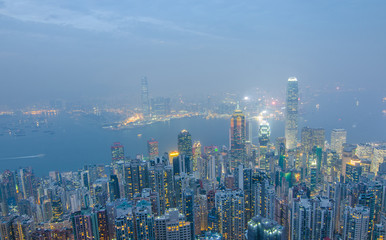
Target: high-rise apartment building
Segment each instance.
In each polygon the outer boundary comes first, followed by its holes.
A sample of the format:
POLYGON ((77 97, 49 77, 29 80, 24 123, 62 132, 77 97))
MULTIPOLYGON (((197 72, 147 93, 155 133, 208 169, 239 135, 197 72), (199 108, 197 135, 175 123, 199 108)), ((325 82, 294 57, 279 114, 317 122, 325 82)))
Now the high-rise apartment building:
POLYGON ((370 217, 370 211, 368 207, 360 206, 352 207, 348 206, 344 211, 343 237, 344 240, 348 239, 357 240, 368 239, 369 237, 368 233, 369 234, 368 230, 370 217))
POLYGON ((137 160, 133 160, 129 163, 126 163, 124 166, 125 191, 126 198, 131 201, 135 193, 141 193, 143 189, 148 187, 149 185, 148 170, 148 166, 146 162, 142 161, 135 159, 137 160))
POLYGON ((187 221, 184 215, 180 213, 177 209, 170 209, 163 215, 155 218, 155 236, 157 240, 192 240, 191 227, 191 223, 187 221))
POLYGON ((321 196, 317 196, 312 199, 302 198, 298 199, 294 199, 292 206, 291 215, 291 239, 297 240, 333 238, 334 228, 334 216, 335 218, 334 209, 334 201, 330 199, 321 196))
POLYGON ((225 240, 243 240, 245 232, 244 233, 245 225, 245 218, 244 214, 245 202, 243 191, 222 190, 215 193, 215 204, 216 212, 218 219, 217 227, 220 233, 221 233, 225 240))
POLYGON ((286 148, 288 149, 292 149, 296 148, 297 144, 298 126, 298 98, 299 100, 298 91, 298 82, 296 78, 292 77, 288 79, 287 87, 286 106, 286 115, 285 128, 286 148))

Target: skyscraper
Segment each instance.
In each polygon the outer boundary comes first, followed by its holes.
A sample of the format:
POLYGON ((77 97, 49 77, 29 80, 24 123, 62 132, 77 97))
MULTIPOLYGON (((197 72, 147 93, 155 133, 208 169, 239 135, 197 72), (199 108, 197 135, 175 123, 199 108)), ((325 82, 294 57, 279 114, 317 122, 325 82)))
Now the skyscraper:
POLYGON ((193 152, 193 162, 192 160, 193 166, 193 171, 197 171, 198 167, 197 166, 197 161, 200 157, 201 159, 201 143, 199 141, 195 141, 193 145, 192 154, 193 152))
POLYGON ((325 130, 321 128, 315 128, 303 127, 301 133, 301 140, 302 150, 304 154, 306 154, 310 153, 312 149, 316 146, 316 147, 324 149, 325 135, 325 130))
POLYGON ((116 142, 111 147, 112 162, 114 163, 118 161, 124 160, 124 149, 123 145, 120 144, 122 143, 116 142))
POLYGON ((292 149, 296 148, 297 143, 298 127, 298 82, 296 78, 292 77, 288 79, 287 91, 286 106, 286 119, 285 128, 286 148, 288 149, 292 149))
POLYGON ((156 141, 156 140, 152 138, 153 139, 151 139, 147 141, 148 151, 149 157, 151 160, 156 158, 157 156, 158 158, 159 152, 158 145, 158 141, 156 141))
POLYGON ((192 157, 193 154, 192 149, 192 143, 191 134, 185 129, 181 131, 178 136, 178 151, 180 155, 184 155, 190 157, 192 157))
POLYGON ((246 123, 245 116, 238 106, 237 108, 234 112, 231 118, 230 129, 230 140, 232 167, 233 168, 237 167, 239 164, 243 164, 245 162, 246 158, 246 123))
POLYGON ((369 237, 368 234, 368 230, 370 215, 370 211, 368 207, 361 206, 357 206, 353 208, 348 206, 345 210, 344 215, 343 235, 343 239, 351 239, 355 240, 366 239, 369 237))
POLYGON ((148 116, 150 113, 149 95, 148 94, 148 82, 146 77, 143 77, 141 80, 141 99, 142 111, 144 115, 144 116, 148 116))
POLYGON ((217 222, 219 232, 222 234, 225 240, 229 239, 240 240, 244 239, 245 219, 244 212, 245 204, 244 195, 242 190, 239 191, 225 190, 215 192, 215 204, 216 212, 218 219, 218 224, 217 222))
POLYGON ((260 146, 264 146, 266 147, 268 145, 270 133, 270 126, 268 122, 267 121, 263 121, 260 123, 259 130, 259 135, 258 133, 259 138, 259 142, 260 146))
POLYGON ((343 146, 346 142, 346 139, 347 131, 343 129, 333 129, 331 133, 331 144, 330 148, 339 154, 340 158, 342 156, 343 146))
POLYGON ((184 215, 180 213, 177 209, 171 208, 162 216, 155 218, 155 236, 157 240, 192 240, 191 233, 191 223, 187 221, 184 215))

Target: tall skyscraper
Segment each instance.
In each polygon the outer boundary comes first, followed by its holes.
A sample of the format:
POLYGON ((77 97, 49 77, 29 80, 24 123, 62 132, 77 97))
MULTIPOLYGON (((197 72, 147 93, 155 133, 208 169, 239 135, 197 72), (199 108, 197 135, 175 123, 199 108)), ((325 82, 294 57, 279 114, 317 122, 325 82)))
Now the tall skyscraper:
POLYGON ((151 139, 147 141, 148 151, 149 157, 151 160, 156 158, 157 156, 158 158, 159 152, 158 145, 158 141, 156 141, 156 140, 152 138, 153 139, 151 139))
POLYGON ((361 206, 357 206, 353 208, 348 206, 345 210, 344 213, 343 237, 343 239, 351 239, 356 240, 367 239, 369 238, 368 234, 368 230, 370 215, 370 211, 368 207, 361 206))
POLYGON ((189 156, 187 157, 192 157, 193 154, 192 149, 192 143, 191 134, 185 129, 181 131, 178 136, 178 151, 180 155, 189 156))
POLYGON ((230 129, 230 142, 232 166, 232 168, 236 168, 240 164, 244 164, 244 163, 246 159, 246 121, 245 116, 238 106, 237 108, 234 112, 231 118, 230 129))
POLYGON ((192 154, 193 152, 193 171, 197 171, 198 168, 197 163, 198 159, 201 158, 201 154, 202 148, 201 150, 201 145, 200 141, 195 141, 193 145, 192 154))
POLYGON ((222 234, 225 240, 233 239, 238 240, 243 240, 245 232, 244 233, 245 225, 245 218, 244 214, 245 202, 243 191, 222 190, 215 193, 215 203, 216 213, 218 218, 218 222, 217 224, 219 232, 222 234))
POLYGON ((292 77, 288 79, 287 91, 286 102, 286 117, 285 128, 286 148, 288 149, 292 149, 296 148, 297 144, 298 126, 298 97, 299 99, 298 92, 298 82, 296 78, 292 77))
POLYGON ((325 135, 325 130, 321 128, 315 128, 303 127, 301 133, 301 140, 302 150, 304 154, 309 154, 315 146, 319 148, 324 149, 325 135))
POLYGON ((268 145, 270 133, 270 126, 268 122, 267 121, 263 121, 260 123, 259 130, 259 135, 258 133, 259 138, 259 142, 260 146, 264 146, 266 147, 268 145))
POLYGON ((333 129, 331 133, 331 144, 330 148, 336 152, 340 157, 342 156, 343 146, 346 142, 347 131, 343 129, 333 129))
POLYGON ((122 143, 116 142, 111 147, 112 162, 114 163, 118 161, 124 160, 124 149, 123 145, 120 144, 122 143))
POLYGON ((148 92, 148 82, 146 77, 143 77, 141 80, 141 99, 142 111, 144 115, 144 116, 148 116, 150 113, 149 95, 148 92))
POLYGON ((374 148, 374 152, 373 157, 371 164, 371 168, 370 171, 376 174, 378 173, 379 167, 380 164, 383 163, 383 162, 386 157, 386 146, 378 146, 374 148))
POLYGON ((117 175, 110 175, 109 187, 109 191, 110 201, 114 201, 120 198, 120 194, 119 183, 117 175))

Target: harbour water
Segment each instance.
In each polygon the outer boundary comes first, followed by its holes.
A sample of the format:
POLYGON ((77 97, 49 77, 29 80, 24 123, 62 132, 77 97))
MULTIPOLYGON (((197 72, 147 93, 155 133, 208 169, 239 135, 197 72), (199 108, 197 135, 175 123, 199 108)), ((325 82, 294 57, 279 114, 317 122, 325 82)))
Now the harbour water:
MULTIPOLYGON (((133 157, 137 154, 147 154, 147 139, 154 138, 159 141, 160 153, 177 149, 177 135, 183 129, 187 129, 191 134, 193 140, 199 140, 203 146, 211 145, 222 146, 228 146, 229 119, 212 119, 208 120, 198 117, 171 120, 170 122, 162 122, 143 127, 114 131, 101 128, 102 124, 98 121, 80 117, 75 120, 65 115, 59 115, 51 123, 49 131, 27 131, 25 136, 12 136, 5 134, 0 137, 0 171, 7 169, 15 170, 19 167, 32 166, 37 175, 47 175, 49 171, 55 170, 64 171, 75 170, 81 168, 86 164, 107 164, 111 161, 110 148, 113 142, 120 142, 125 146, 125 155, 133 157)), ((354 143, 377 141, 384 141, 386 134, 386 119, 382 112, 385 105, 380 97, 374 97, 373 101, 367 98, 354 97, 349 94, 334 94, 321 98, 316 97, 305 106, 301 107, 300 129, 305 126, 326 128, 326 140, 329 140, 330 129, 337 128, 343 128, 348 130, 347 142, 354 143), (316 104, 319 104, 319 109, 315 108, 316 104)), ((280 136, 284 136, 284 121, 271 121, 271 141, 280 136)), ((253 123, 254 141, 257 141, 257 123, 253 123)))

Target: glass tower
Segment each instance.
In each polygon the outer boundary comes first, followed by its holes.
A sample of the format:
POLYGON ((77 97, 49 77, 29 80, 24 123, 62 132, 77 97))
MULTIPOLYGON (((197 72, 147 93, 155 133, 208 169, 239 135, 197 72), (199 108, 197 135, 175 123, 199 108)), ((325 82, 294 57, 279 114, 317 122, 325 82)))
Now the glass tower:
POLYGON ((246 156, 246 121, 245 116, 242 111, 238 108, 237 108, 233 114, 231 118, 230 131, 230 145, 231 149, 230 149, 232 161, 232 167, 234 168, 238 166, 239 164, 243 164, 245 162, 246 156))
POLYGON ((141 80, 141 97, 142 111, 144 115, 144 116, 148 116, 150 113, 150 108, 148 92, 148 82, 146 77, 143 77, 141 80))
POLYGON ((296 148, 297 144, 298 126, 298 82, 296 78, 293 77, 288 79, 287 91, 286 104, 286 119, 285 128, 286 148, 288 149, 292 149, 296 148))

